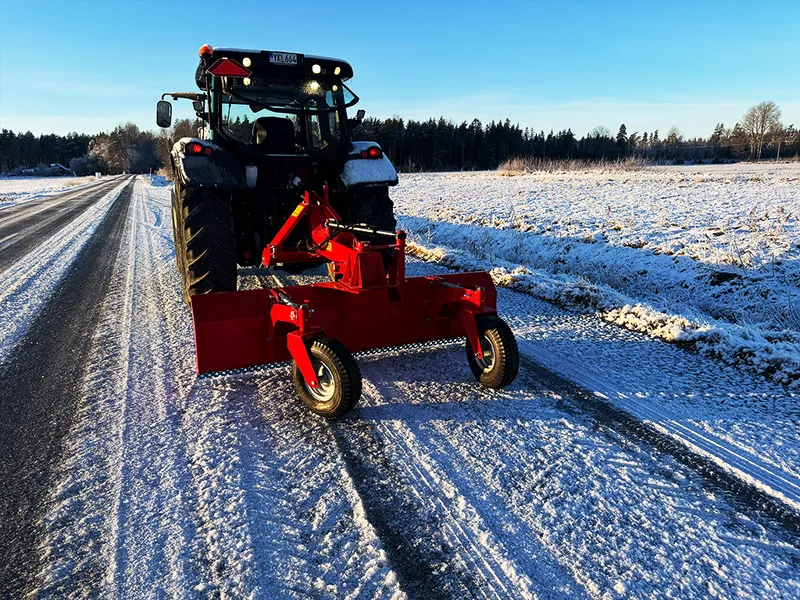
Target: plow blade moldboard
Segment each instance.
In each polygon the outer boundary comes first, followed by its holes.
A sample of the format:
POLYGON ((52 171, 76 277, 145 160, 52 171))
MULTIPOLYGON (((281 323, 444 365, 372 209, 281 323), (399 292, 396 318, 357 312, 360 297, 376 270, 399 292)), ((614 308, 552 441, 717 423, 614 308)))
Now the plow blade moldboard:
POLYGON ((401 286, 376 289, 349 289, 334 283, 322 283, 276 289, 252 290, 192 296, 192 306, 198 374, 243 368, 291 360, 286 335, 296 329, 286 322, 273 325, 270 315, 271 307, 277 303, 275 292, 279 291, 296 304, 306 304, 313 312, 308 315, 306 323, 309 328, 318 328, 322 334, 340 341, 352 352, 413 343, 457 338, 465 336, 463 312, 466 305, 456 302, 441 302, 451 288, 443 287, 441 281, 470 289, 484 288, 484 312, 495 313, 496 292, 489 273, 477 272, 442 275, 435 278, 423 277, 408 278, 401 286))

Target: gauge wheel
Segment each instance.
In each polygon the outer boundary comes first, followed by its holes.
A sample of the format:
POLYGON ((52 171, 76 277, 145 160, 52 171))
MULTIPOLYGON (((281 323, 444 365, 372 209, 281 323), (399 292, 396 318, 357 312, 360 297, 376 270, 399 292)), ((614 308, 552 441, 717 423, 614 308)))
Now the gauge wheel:
POLYGON ((361 394, 361 374, 357 363, 351 352, 341 343, 330 338, 320 337, 311 341, 308 347, 312 365, 319 381, 319 387, 314 389, 307 384, 295 362, 292 362, 292 377, 299 396, 312 412, 330 419, 339 418, 351 410, 357 403, 361 394))
POLYGON ((474 354, 468 341, 466 345, 467 358, 471 370, 477 381, 485 387, 493 389, 503 388, 512 383, 517 376, 519 365, 519 352, 516 340, 509 326, 499 317, 494 315, 475 318, 480 340, 483 357, 478 359, 474 354))

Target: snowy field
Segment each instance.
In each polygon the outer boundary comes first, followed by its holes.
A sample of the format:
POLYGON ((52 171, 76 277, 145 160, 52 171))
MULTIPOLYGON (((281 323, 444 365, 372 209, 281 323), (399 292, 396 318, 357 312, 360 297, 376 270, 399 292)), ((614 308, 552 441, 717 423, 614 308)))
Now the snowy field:
POLYGON ((393 195, 402 226, 410 232, 422 255, 462 266, 501 267, 495 278, 550 300, 581 307, 612 322, 672 341, 684 342, 729 361, 744 364, 788 383, 800 377, 800 163, 647 168, 641 171, 548 174, 511 177, 488 173, 405 175, 393 195))
MULTIPOLYGON (((0 271, 0 284, 19 291, 0 297, 3 330, 0 382, 28 371, 20 359, 62 343, 60 323, 83 323, 63 367, 41 378, 38 363, 30 390, 50 376, 75 408, 56 430, 62 439, 31 522, 36 535, 23 556, 2 565, 26 582, 23 590, 44 597, 313 598, 797 598, 800 594, 800 412, 792 383, 758 372, 753 363, 725 360, 610 321, 612 306, 626 298, 654 313, 686 319, 683 332, 700 323, 761 333, 795 326, 777 298, 769 311, 731 296, 732 279, 713 286, 693 275, 728 272, 773 290, 774 265, 726 263, 724 236, 710 236, 716 250, 700 253, 703 228, 724 226, 754 258, 778 252, 788 278, 797 246, 794 217, 786 217, 780 237, 734 220, 756 209, 794 211, 800 197, 797 168, 729 167, 706 175, 676 168, 625 174, 507 177, 485 174, 405 175, 393 193, 400 222, 412 232, 416 254, 439 262, 409 259, 410 276, 477 264, 496 269, 500 310, 518 337, 523 360, 516 383, 495 393, 475 385, 460 344, 407 352, 392 351, 358 359, 365 382, 361 404, 345 419, 332 423, 311 415, 298 400, 285 367, 207 378, 194 377, 191 317, 182 300, 171 235, 170 188, 151 185, 145 180, 110 182, 82 214, 49 235, 51 254, 64 247, 64 260, 52 269, 36 248, 0 271), (109 261, 99 288, 87 291, 87 305, 62 306, 58 290, 88 286, 73 269, 98 257, 109 261), (716 287, 732 310, 709 313, 716 287), (679 290, 681 281, 707 296, 696 300, 679 290), (671 237, 658 230, 660 218, 677 223, 671 237), (643 281, 626 281, 631 269, 646 270, 643 281), (654 252, 669 240, 686 250, 654 252), (718 202, 725 218, 703 202, 718 202), (64 379, 71 363, 78 363, 69 382, 64 379), (625 243, 639 235, 643 245, 625 243)), ((247 269, 240 273, 244 289, 269 282, 310 283, 324 277, 323 271, 298 276, 247 269)))
POLYGON ((23 202, 44 197, 51 194, 65 191, 69 189, 84 186, 97 180, 94 176, 78 177, 0 177, 0 209, 23 202))

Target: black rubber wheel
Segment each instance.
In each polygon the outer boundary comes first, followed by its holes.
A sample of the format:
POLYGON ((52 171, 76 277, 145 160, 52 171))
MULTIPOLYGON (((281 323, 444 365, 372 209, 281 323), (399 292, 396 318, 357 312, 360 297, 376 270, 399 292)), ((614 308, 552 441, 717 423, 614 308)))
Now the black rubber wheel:
POLYGON ((516 340, 509 326, 497 315, 490 316, 479 316, 476 320, 478 330, 484 355, 483 359, 478 359, 472 351, 469 343, 466 344, 466 352, 469 365, 474 376, 484 387, 495 389, 503 388, 512 383, 517 376, 519 365, 519 352, 516 340))
MULTIPOLYGON (((338 212, 340 217, 348 224, 364 223, 381 230, 395 232, 397 226, 393 208, 393 203, 389 195, 388 187, 380 186, 363 188, 350 193, 343 198, 333 200, 334 209, 338 212)), ((385 244, 393 242, 390 238, 373 236, 357 233, 356 237, 362 241, 368 241, 372 244, 385 244)), ((393 250, 386 250, 381 252, 384 266, 388 271, 393 255, 393 250)))
POLYGON ((173 196, 172 208, 173 218, 173 233, 176 251, 176 261, 182 280, 184 298, 188 304, 192 295, 236 290, 237 278, 237 262, 234 224, 230 201, 225 193, 199 189, 185 189, 176 181, 173 196))
POLYGON ((323 336, 313 340, 308 347, 312 363, 321 385, 316 391, 307 385, 295 362, 292 363, 292 378, 299 396, 312 412, 330 419, 339 418, 351 410, 357 403, 361 395, 362 380, 358 364, 350 351, 338 341, 323 336))

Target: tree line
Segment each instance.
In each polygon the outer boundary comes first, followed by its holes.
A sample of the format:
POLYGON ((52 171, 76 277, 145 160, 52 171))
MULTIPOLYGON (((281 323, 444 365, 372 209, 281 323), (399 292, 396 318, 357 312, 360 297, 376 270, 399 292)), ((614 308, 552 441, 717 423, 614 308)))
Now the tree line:
POLYGON ((48 166, 53 163, 59 163, 67 166, 72 158, 82 156, 88 152, 89 143, 94 136, 86 134, 73 133, 63 136, 54 134, 35 136, 30 132, 16 134, 3 128, 0 132, 0 171, 7 172, 24 168, 32 168, 42 165, 48 166))
POLYGON ((716 162, 796 158, 800 155, 800 132, 792 125, 782 125, 780 108, 772 102, 763 102, 750 108, 732 128, 719 122, 708 137, 685 138, 677 127, 670 128, 665 134, 659 130, 630 133, 625 124, 621 124, 615 136, 606 127, 597 127, 579 139, 570 129, 545 133, 505 121, 486 124, 477 119, 457 124, 443 118, 418 121, 395 117, 384 120, 368 117, 355 129, 354 139, 377 141, 399 169, 406 171, 494 169, 512 158, 571 159, 615 161, 634 156, 651 163, 716 162))
MULTIPOLYGON (((606 127, 598 127, 578 139, 571 129, 546 133, 505 121, 486 124, 477 119, 457 124, 442 117, 425 121, 407 120, 397 117, 386 119, 366 118, 353 131, 354 139, 378 142, 395 165, 403 171, 464 170, 494 169, 511 158, 580 159, 592 161, 624 159, 633 156, 653 163, 712 162, 790 158, 800 156, 800 134, 794 126, 782 124, 780 107, 771 102, 762 102, 750 108, 732 128, 718 123, 708 137, 685 138, 675 126, 663 134, 659 130, 630 133, 623 123, 615 135, 606 127)), ((93 135, 71 133, 63 136, 54 134, 35 136, 31 132, 17 133, 4 129, 0 133, 0 172, 17 172, 39 166, 45 172, 52 162, 69 166, 76 174, 138 172, 157 171, 169 164, 169 151, 176 140, 185 136, 196 136, 200 122, 190 120, 177 120, 172 127, 157 134, 139 128, 133 123, 122 124, 110 132, 93 135)))
POLYGON ((188 119, 179 120, 168 130, 163 130, 158 134, 145 130, 132 123, 121 124, 111 131, 93 135, 71 133, 63 136, 54 134, 35 136, 30 132, 20 134, 4 129, 0 132, 0 172, 18 174, 25 170, 32 169, 38 174, 45 175, 50 173, 50 165, 56 163, 67 166, 79 176, 99 172, 106 174, 155 172, 169 164, 169 153, 175 141, 181 137, 197 135, 199 123, 188 119))

